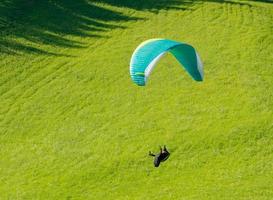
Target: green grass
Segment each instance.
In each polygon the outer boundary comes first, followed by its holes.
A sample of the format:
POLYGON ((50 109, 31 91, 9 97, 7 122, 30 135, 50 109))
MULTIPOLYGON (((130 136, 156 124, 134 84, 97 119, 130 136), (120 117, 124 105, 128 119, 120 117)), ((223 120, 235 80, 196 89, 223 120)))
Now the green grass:
POLYGON ((171 1, 159 0, 121 1, 107 0, 85 1, 60 0, 48 1, 3 0, 0 4, 0 173, 0 199, 131 199, 151 199, 216 200, 220 199, 249 200, 271 200, 273 196, 273 106, 273 1, 171 1), (166 38, 190 43, 198 50, 204 63, 205 71, 205 81, 201 83, 194 82, 171 55, 164 57, 152 74, 146 87, 138 87, 131 82, 129 75, 129 62, 132 53, 139 43, 149 38, 166 38), (170 159, 157 168, 153 167, 152 158, 146 156, 149 150, 158 151, 158 145, 167 144, 171 153, 170 159))

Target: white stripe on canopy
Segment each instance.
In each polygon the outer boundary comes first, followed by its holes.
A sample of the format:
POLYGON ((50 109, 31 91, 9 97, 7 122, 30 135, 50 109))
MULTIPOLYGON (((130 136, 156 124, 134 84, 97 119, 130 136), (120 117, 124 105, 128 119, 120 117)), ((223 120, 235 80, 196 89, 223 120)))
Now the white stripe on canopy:
POLYGON ((150 74, 159 60, 161 59, 166 52, 162 52, 164 53, 159 54, 148 66, 145 70, 144 74, 145 72, 145 82, 146 82, 150 74))

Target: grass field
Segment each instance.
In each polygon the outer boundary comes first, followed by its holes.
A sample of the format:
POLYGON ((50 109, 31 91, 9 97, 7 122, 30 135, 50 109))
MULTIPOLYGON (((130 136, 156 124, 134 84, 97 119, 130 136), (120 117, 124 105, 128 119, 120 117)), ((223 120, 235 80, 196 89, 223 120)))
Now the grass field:
POLYGON ((219 1, 215 0, 199 1, 167 0, 76 0, 1 0, 0 6, 0 199, 89 199, 122 200, 143 199, 216 200, 273 200, 273 1, 219 1), (139 87, 133 84, 129 75, 129 63, 132 53, 139 43, 149 38, 166 38, 189 43, 196 47, 204 63, 205 79, 202 83, 195 83, 170 54, 164 57, 153 72, 146 87, 139 87), (167 145, 171 153, 170 159, 157 168, 153 167, 152 158, 147 155, 149 151, 158 151, 158 145, 167 145))

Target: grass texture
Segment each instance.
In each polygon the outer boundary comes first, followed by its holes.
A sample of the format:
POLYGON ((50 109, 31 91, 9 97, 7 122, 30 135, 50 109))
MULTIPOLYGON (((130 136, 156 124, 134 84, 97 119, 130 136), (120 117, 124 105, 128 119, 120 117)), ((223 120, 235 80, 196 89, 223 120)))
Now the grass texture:
POLYGON ((273 196, 273 8, 272 1, 236 1, 130 0, 74 0, 2 0, 0 4, 0 177, 0 199, 82 199, 149 200, 153 199, 206 200, 271 200, 273 196), (167 38, 191 44, 197 49, 204 63, 205 79, 202 83, 194 82, 171 54, 164 57, 152 73, 147 86, 140 88, 131 82, 129 74, 129 61, 134 50, 141 42, 151 38, 167 38), (171 153, 170 159, 157 168, 153 167, 152 158, 148 156, 148 151, 158 151, 158 145, 167 145, 171 153))

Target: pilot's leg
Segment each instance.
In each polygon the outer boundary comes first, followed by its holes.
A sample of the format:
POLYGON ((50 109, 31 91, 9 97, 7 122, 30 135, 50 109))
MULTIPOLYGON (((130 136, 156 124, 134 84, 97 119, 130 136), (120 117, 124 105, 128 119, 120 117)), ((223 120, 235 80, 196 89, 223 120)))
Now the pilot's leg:
POLYGON ((149 152, 149 156, 153 156, 154 158, 155 154, 153 154, 150 150, 149 152))

